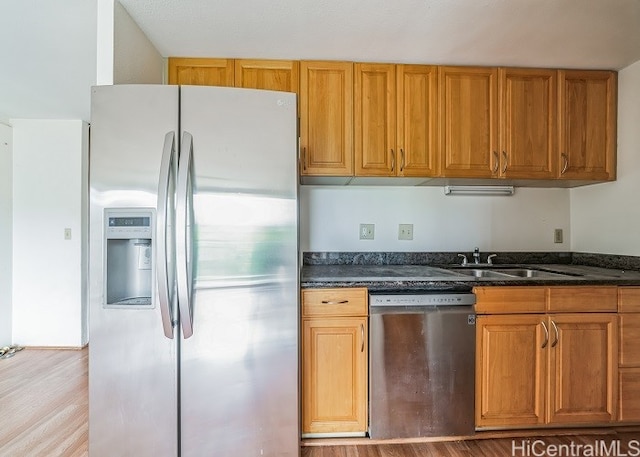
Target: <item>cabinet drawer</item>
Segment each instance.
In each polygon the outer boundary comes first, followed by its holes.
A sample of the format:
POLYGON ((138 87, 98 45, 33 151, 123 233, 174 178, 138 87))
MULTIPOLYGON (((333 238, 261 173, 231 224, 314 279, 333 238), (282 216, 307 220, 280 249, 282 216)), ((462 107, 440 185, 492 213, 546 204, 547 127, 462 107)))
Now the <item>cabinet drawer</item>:
POLYGON ((477 313, 482 314, 510 314, 533 313, 541 313, 545 312, 546 306, 546 287, 477 287, 473 289, 476 296, 476 303, 475 308, 477 313))
POLYGON ((620 366, 627 366, 640 367, 640 313, 630 313, 628 314, 619 314, 620 330, 619 334, 620 340, 619 346, 620 350, 620 366))
POLYGON ((640 287, 620 287, 618 290, 618 308, 619 312, 640 312, 640 287))
POLYGON ((366 316, 368 313, 368 296, 366 288, 338 288, 334 289, 307 289, 302 291, 302 313, 303 317, 319 316, 366 316))
POLYGON ((619 421, 626 422, 640 422, 640 368, 622 368, 619 373, 619 421))
POLYGON ((581 287, 549 287, 549 311, 556 312, 613 312, 617 311, 617 287, 581 287))

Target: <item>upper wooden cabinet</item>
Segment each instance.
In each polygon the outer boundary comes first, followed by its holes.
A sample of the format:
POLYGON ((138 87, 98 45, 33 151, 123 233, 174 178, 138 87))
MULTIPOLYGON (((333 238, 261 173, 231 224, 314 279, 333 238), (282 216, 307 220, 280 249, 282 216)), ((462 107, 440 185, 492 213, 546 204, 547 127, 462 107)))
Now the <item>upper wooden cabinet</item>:
POLYGON ((444 177, 490 178, 499 171, 498 140, 498 68, 450 67, 439 67, 439 97, 440 137, 442 166, 441 171, 444 177))
POLYGON ((396 65, 397 101, 397 112, 396 147, 400 154, 399 176, 434 176, 438 173, 437 152, 438 145, 437 138, 437 104, 438 70, 436 66, 418 65, 396 65))
POLYGON ((301 175, 330 176, 353 176, 353 63, 347 62, 301 61, 300 66, 300 127, 301 175))
POLYGON ((237 59, 235 62, 235 87, 250 88, 298 93, 299 79, 299 63, 294 61, 282 60, 247 60, 237 59))
POLYGON ((396 132, 396 82, 395 65, 387 64, 362 64, 356 63, 355 68, 354 134, 355 152, 355 175, 360 176, 396 176, 398 165, 395 136, 396 132))
POLYGON ((602 180, 615 180, 617 128, 616 114, 617 106, 616 73, 608 71, 568 71, 559 71, 559 147, 560 153, 559 162, 560 178, 569 179, 602 180))
POLYGON ((231 59, 188 58, 168 58, 168 84, 191 85, 226 86, 229 87, 234 87, 234 61, 231 59))
MULTIPOLYGON (((460 182, 457 177, 475 185, 486 180, 507 180, 516 185, 567 187, 616 179, 616 145, 617 75, 614 71, 442 66, 351 62, 232 59, 169 58, 169 83, 243 87, 299 93, 300 172, 303 183, 370 183, 379 181, 360 177, 397 177, 430 178, 429 186, 460 182)), ((416 180, 396 180, 401 184, 416 180)))
POLYGON ((499 169, 494 168, 494 174, 506 178, 547 179, 556 177, 557 154, 556 119, 556 90, 557 70, 504 68, 499 70, 500 90, 500 143, 499 160, 494 156, 494 160, 499 163, 499 169))
POLYGON ((250 88, 291 92, 297 93, 299 84, 299 65, 298 61, 272 60, 224 59, 189 58, 169 58, 169 84, 222 86, 250 88))
POLYGON ((550 179, 556 176, 556 71, 535 69, 441 67, 440 72, 440 123, 441 127, 442 175, 449 177, 550 179))
POLYGON ((408 177, 435 176, 437 172, 436 162, 437 134, 436 112, 437 108, 437 67, 417 65, 365 64, 355 64, 355 75, 354 127, 355 135, 355 176, 404 176, 408 177))

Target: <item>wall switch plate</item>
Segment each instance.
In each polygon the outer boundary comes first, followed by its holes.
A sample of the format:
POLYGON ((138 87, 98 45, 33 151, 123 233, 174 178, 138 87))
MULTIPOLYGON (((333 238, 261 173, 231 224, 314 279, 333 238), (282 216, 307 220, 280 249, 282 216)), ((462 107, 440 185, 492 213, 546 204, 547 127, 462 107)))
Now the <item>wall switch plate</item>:
POLYGON ((399 224, 398 235, 398 240, 413 240, 413 224, 399 224))
POLYGON ((64 239, 67 240, 71 240, 72 236, 71 232, 71 228, 65 228, 64 231, 64 239))
POLYGON ((359 239, 364 240, 373 240, 374 236, 375 224, 360 224, 359 229, 359 239))
POLYGON ((554 232, 554 243, 563 243, 563 230, 561 229, 555 229, 554 232))

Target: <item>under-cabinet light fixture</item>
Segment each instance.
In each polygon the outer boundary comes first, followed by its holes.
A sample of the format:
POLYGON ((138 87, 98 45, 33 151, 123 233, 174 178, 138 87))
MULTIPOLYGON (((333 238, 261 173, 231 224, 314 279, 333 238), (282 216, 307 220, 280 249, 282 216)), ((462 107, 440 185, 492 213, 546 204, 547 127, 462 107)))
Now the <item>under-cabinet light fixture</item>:
POLYGON ((444 186, 444 191, 445 195, 460 195, 505 196, 510 196, 514 194, 515 190, 514 186, 478 186, 452 185, 450 186, 444 186))

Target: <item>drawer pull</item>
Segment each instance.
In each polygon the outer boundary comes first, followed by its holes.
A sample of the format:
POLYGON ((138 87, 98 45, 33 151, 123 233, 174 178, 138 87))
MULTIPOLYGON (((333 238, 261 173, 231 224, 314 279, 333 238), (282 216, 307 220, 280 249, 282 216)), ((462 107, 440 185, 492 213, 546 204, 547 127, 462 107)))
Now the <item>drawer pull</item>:
POLYGON ((349 303, 349 300, 342 300, 338 301, 328 300, 322 300, 322 304, 336 305, 337 304, 345 304, 349 303))

